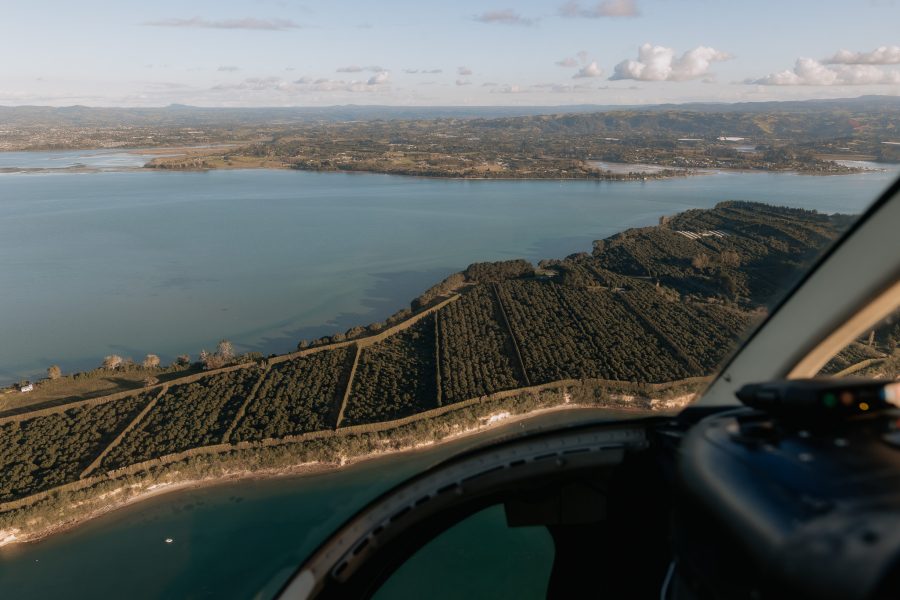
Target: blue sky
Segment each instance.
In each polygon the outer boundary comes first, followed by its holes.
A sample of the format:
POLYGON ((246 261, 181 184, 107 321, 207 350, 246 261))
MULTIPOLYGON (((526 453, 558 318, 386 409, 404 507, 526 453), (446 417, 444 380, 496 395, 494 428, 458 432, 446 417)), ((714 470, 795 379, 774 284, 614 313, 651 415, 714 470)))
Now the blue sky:
POLYGON ((758 0, 750 2, 723 0, 458 1, 262 0, 174 1, 29 0, 4 3, 0 32, 0 104, 157 106, 180 103, 208 106, 301 106, 342 104, 491 105, 631 104, 704 100, 727 101, 857 96, 868 93, 900 95, 900 2, 892 0, 758 0))

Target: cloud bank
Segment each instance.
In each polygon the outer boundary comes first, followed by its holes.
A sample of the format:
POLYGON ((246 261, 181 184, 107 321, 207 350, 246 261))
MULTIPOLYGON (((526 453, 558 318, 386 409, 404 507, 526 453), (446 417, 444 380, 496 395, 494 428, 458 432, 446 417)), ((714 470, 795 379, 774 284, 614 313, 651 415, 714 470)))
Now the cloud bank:
POLYGON ((702 46, 687 51, 680 57, 676 57, 674 49, 648 44, 640 46, 637 60, 624 60, 616 66, 610 80, 673 81, 684 81, 701 78, 707 76, 712 63, 731 59, 730 55, 710 47, 702 46))
POLYGON ((472 18, 476 21, 488 24, 516 25, 523 26, 534 25, 534 20, 522 16, 517 12, 511 9, 488 11, 472 18))
POLYGON ((881 46, 870 52, 851 52, 847 50, 840 50, 833 56, 821 62, 825 64, 866 65, 883 65, 900 64, 900 46, 881 46))
POLYGON ((289 19, 261 19, 249 17, 237 19, 212 20, 198 17, 190 18, 170 18, 142 23, 146 26, 184 28, 231 29, 245 30, 280 31, 300 28, 300 25, 289 19))
POLYGON ((883 70, 872 64, 825 64, 812 58, 799 58, 792 69, 777 72, 758 79, 749 79, 744 82, 749 84, 779 86, 816 86, 900 84, 900 71, 883 70))
POLYGON ((359 73, 365 71, 373 72, 377 73, 387 70, 380 66, 368 66, 364 67, 356 65, 351 65, 347 66, 336 69, 336 72, 341 73, 359 73))

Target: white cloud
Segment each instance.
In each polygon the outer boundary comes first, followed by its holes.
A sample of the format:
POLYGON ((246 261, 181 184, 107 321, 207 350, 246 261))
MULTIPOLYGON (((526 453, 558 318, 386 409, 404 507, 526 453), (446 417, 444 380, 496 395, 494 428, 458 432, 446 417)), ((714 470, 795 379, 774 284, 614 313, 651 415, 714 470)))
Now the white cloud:
POLYGON ((488 11, 474 17, 473 19, 480 22, 490 24, 517 25, 534 25, 533 19, 523 17, 517 12, 511 9, 498 10, 488 11))
POLYGON ((810 86, 900 84, 900 71, 883 70, 871 64, 827 65, 810 58, 801 58, 796 61, 794 68, 771 74, 761 78, 746 80, 745 83, 760 85, 793 86, 801 85, 810 86))
POLYGON ((562 67, 570 68, 578 66, 578 62, 575 58, 571 57, 567 57, 563 59, 555 62, 556 65, 562 67))
POLYGON ((212 20, 198 17, 190 18, 170 18, 142 23, 146 26, 188 28, 229 29, 264 30, 277 31, 300 28, 300 25, 289 19, 261 19, 249 17, 237 19, 212 20))
POLYGON ((469 76, 473 74, 473 71, 469 68, 464 66, 460 66, 457 70, 457 74, 461 76, 469 76))
POLYGON ((247 78, 238 83, 232 84, 222 84, 214 86, 212 89, 217 90, 248 90, 252 91, 275 90, 287 90, 291 87, 292 83, 273 76, 264 78, 256 77, 247 78))
POLYGON ((367 81, 354 81, 334 80, 326 78, 315 79, 305 76, 292 81, 287 81, 275 76, 246 78, 240 82, 216 85, 211 90, 217 92, 232 92, 236 91, 257 92, 276 92, 287 96, 318 92, 347 92, 351 93, 360 92, 375 92, 389 89, 389 73, 385 71, 375 75, 367 81))
POLYGON ((382 85, 388 83, 390 79, 390 75, 389 72, 383 70, 378 72, 367 80, 367 85, 373 86, 374 85, 382 85))
POLYGON ((217 70, 217 71, 222 72, 236 72, 240 70, 238 67, 234 66, 219 66, 217 70))
POLYGON ((621 80, 630 79, 646 81, 682 81, 700 78, 708 75, 711 63, 731 59, 730 55, 710 47, 701 46, 685 52, 681 57, 676 57, 673 49, 660 46, 654 46, 648 43, 640 46, 637 60, 626 60, 616 65, 614 73, 609 80, 621 80))
POLYGON ((471 81, 468 80, 458 79, 454 82, 456 86, 462 86, 471 85, 471 81))
POLYGON ((378 73, 386 70, 382 66, 368 66, 364 67, 356 65, 350 65, 336 69, 336 72, 341 73, 359 73, 365 71, 373 72, 378 73))
POLYGON ((594 61, 579 69, 573 76, 573 78, 593 78, 600 77, 603 75, 603 71, 598 65, 596 61, 594 61))
POLYGON ((559 9, 559 15, 566 17, 591 18, 614 17, 637 17, 640 13, 635 0, 605 0, 594 5, 595 6, 584 7, 578 0, 572 0, 562 5, 559 9))
POLYGON ((539 90, 544 90, 556 93, 572 93, 589 91, 592 87, 588 84, 571 84, 546 83, 544 84, 535 84, 530 87, 539 90))
POLYGON ((439 74, 444 71, 441 69, 404 69, 404 73, 411 74, 439 74))
POLYGON ((900 64, 900 46, 881 46, 870 52, 853 52, 846 50, 840 50, 833 56, 822 61, 823 64, 871 65, 879 65, 900 64))

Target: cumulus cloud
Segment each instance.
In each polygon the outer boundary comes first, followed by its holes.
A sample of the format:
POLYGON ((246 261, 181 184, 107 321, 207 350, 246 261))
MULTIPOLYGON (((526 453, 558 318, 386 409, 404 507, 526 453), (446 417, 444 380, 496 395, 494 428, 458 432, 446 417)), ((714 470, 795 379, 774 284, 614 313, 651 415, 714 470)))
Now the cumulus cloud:
POLYGON ((300 28, 300 25, 289 19, 261 19, 249 17, 237 19, 212 20, 198 17, 190 18, 170 18, 142 23, 146 26, 186 28, 232 29, 277 31, 300 28))
POLYGON ((350 65, 336 69, 336 72, 341 73, 359 73, 365 71, 373 72, 378 73, 386 70, 382 66, 366 66, 366 67, 355 65, 350 65))
POLYGON ((390 75, 389 72, 383 70, 378 72, 367 80, 367 85, 373 86, 374 85, 380 85, 388 83, 390 79, 390 75))
POLYGON ((637 17, 640 13, 635 0, 605 0, 594 5, 585 7, 578 0, 572 0, 562 5, 559 9, 559 14, 565 17, 588 18, 619 17, 637 17))
POLYGON ((578 66, 578 61, 573 57, 567 57, 555 62, 556 65, 562 67, 570 68, 578 66))
POLYGON ((498 10, 488 11, 474 17, 473 19, 480 22, 490 24, 517 25, 522 25, 526 26, 534 24, 534 20, 529 18, 525 18, 517 12, 511 9, 498 10))
POLYGON ((228 65, 230 66, 219 66, 216 71, 223 72, 235 72, 241 70, 237 67, 228 65))
POLYGON ((833 56, 823 61, 823 64, 869 65, 879 65, 900 64, 900 46, 881 46, 870 52, 853 52, 846 50, 840 50, 833 56))
POLYGON ((603 70, 598 65, 596 61, 594 61, 579 69, 573 76, 574 79, 583 78, 592 78, 601 77, 603 74, 603 70))
POLYGON ((473 71, 469 68, 464 66, 460 66, 457 70, 457 74, 461 76, 469 76, 473 74, 473 71))
POLYGON ((870 64, 849 64, 827 65, 810 58, 801 58, 796 61, 794 68, 771 74, 761 78, 746 80, 745 83, 760 85, 787 86, 807 85, 812 86, 900 84, 900 71, 884 70, 870 64))
POLYGON ((685 52, 681 57, 676 57, 674 49, 658 46, 654 46, 648 43, 640 46, 637 60, 624 60, 616 66, 610 80, 622 80, 631 79, 645 81, 682 81, 700 78, 707 76, 711 63, 731 59, 730 55, 710 47, 701 46, 685 52))

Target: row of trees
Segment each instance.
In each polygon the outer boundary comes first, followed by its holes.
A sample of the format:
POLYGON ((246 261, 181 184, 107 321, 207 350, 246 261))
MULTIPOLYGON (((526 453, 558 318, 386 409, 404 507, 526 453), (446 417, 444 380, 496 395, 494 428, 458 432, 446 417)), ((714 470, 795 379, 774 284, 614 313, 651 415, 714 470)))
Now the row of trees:
POLYGON ((500 294, 515 333, 531 383, 540 383, 569 378, 598 378, 626 381, 657 382, 683 378, 689 374, 683 364, 660 346, 659 339, 649 331, 615 300, 610 292, 593 291, 545 282, 511 281, 499 286, 500 294))
POLYGON ((679 301, 648 284, 636 280, 629 290, 614 295, 628 310, 638 315, 654 329, 680 357, 692 375, 704 375, 712 372, 747 326, 747 319, 727 318, 728 312, 708 313, 700 312, 692 302, 679 301))
POLYGON ((533 275, 534 273, 534 266, 529 262, 522 259, 504 261, 474 263, 468 266, 464 272, 465 278, 469 281, 481 283, 498 283, 506 280, 533 275))
POLYGON ((446 404, 525 385, 516 365, 512 341, 504 324, 491 288, 486 285, 480 285, 460 299, 447 305, 437 313, 439 337, 439 347, 442 402, 446 404))
POLYGON ((336 415, 336 407, 342 398, 344 387, 355 350, 352 346, 328 350, 274 365, 267 374, 247 408, 244 416, 231 436, 231 440, 252 440, 284 437, 334 427, 336 415))
POLYGON ((260 375, 256 367, 208 376, 195 382, 171 387, 134 429, 128 432, 123 439, 104 459, 102 466, 106 469, 112 469, 200 446, 221 443, 223 435, 233 421, 242 402, 260 375))
POLYGON ((141 395, 87 407, 77 407, 64 411, 20 421, 10 421, 0 426, 0 501, 8 501, 77 480, 81 472, 148 402, 151 396, 141 395))
MULTIPOLYGON (((161 369, 161 360, 158 355, 149 353, 138 363, 130 358, 125 358, 116 354, 105 356, 99 368, 109 371, 123 370, 128 371, 136 369, 152 370, 161 369)), ((200 351, 199 360, 204 369, 213 369, 233 364, 237 358, 232 343, 223 339, 218 343, 215 352, 209 352, 204 349, 200 351)), ((59 365, 54 364, 47 368, 47 378, 51 380, 59 380, 63 375, 59 365)), ((180 368, 190 366, 191 359, 189 354, 178 355, 171 367, 180 368)))
POLYGON ((435 324, 433 315, 429 315, 408 328, 362 351, 349 400, 344 415, 344 424, 349 425, 382 421, 398 418, 436 407, 435 357, 435 324))

